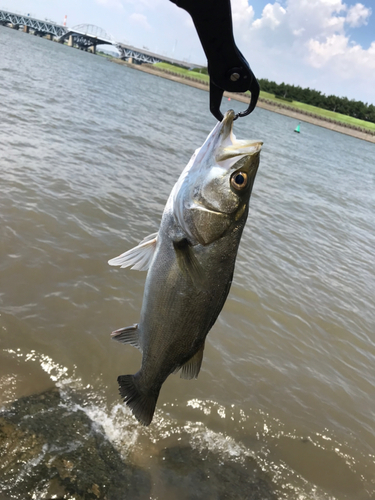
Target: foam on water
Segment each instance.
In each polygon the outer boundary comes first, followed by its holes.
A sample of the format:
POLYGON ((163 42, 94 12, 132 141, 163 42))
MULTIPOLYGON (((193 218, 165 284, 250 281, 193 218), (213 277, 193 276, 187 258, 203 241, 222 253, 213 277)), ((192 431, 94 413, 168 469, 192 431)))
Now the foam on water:
POLYGON ((6 353, 20 359, 25 363, 34 363, 44 370, 59 390, 64 408, 73 413, 81 409, 91 419, 96 429, 110 441, 124 459, 129 460, 136 465, 149 467, 154 457, 158 456, 167 446, 189 446, 203 455, 209 451, 216 455, 221 464, 233 462, 246 466, 248 460, 254 460, 257 465, 270 479, 280 498, 295 500, 336 500, 335 496, 329 494, 288 466, 283 459, 274 454, 279 439, 287 439, 291 442, 304 443, 326 452, 332 452, 347 465, 348 470, 355 471, 356 463, 344 443, 338 443, 327 428, 324 434, 317 433, 307 437, 286 431, 284 424, 261 410, 251 410, 247 413, 233 405, 227 407, 214 401, 195 398, 187 401, 185 411, 190 411, 189 420, 181 422, 179 418, 172 418, 171 414, 179 410, 177 403, 168 403, 157 409, 153 422, 148 428, 142 427, 134 418, 125 404, 117 403, 108 406, 104 389, 98 392, 89 384, 84 384, 77 375, 76 368, 71 370, 54 361, 51 357, 35 351, 25 352, 21 350, 4 349, 6 353), (234 423, 238 433, 218 431, 215 418, 234 423))

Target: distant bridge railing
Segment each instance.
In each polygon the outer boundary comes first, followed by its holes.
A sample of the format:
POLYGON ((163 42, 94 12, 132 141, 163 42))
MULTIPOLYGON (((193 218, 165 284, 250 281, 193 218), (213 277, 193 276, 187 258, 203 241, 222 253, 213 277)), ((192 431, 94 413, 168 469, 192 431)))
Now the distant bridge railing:
POLYGON ((37 33, 53 35, 54 37, 59 38, 63 36, 67 32, 67 28, 63 26, 55 24, 54 22, 45 20, 44 21, 27 16, 0 10, 0 24, 7 25, 5 24, 10 24, 14 26, 31 28, 35 32, 37 33))

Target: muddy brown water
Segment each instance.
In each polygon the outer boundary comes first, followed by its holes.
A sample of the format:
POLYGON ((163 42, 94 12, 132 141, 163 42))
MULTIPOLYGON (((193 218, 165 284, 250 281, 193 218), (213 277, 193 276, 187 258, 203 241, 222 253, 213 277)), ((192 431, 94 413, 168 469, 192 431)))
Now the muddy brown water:
MULTIPOLYGON (((199 379, 190 382, 171 375, 162 388, 154 421, 149 428, 140 427, 118 398, 117 375, 136 372, 141 358, 136 349, 110 341, 111 330, 138 322, 146 273, 108 267, 107 260, 130 248, 157 229, 170 190, 195 149, 200 146, 215 123, 208 111, 208 93, 111 63, 104 59, 0 26, 0 405, 57 386, 73 412, 72 390, 80 394, 82 408, 100 427, 124 458, 151 473, 152 498, 175 498, 179 482, 168 488, 164 473, 171 479, 183 462, 189 475, 188 451, 214 454, 224 464, 244 463, 251 457, 268 478, 279 498, 368 500, 375 496, 375 145, 304 123, 299 134, 294 134, 294 120, 258 108, 250 117, 236 121, 234 131, 238 138, 255 138, 265 141, 259 170, 254 186, 248 222, 240 246, 233 286, 223 311, 209 335, 199 379), (181 458, 159 472, 168 449, 181 458)), ((183 494, 193 499, 194 480, 183 484, 183 494)), ((222 104, 240 111, 242 104, 232 101, 222 104)))

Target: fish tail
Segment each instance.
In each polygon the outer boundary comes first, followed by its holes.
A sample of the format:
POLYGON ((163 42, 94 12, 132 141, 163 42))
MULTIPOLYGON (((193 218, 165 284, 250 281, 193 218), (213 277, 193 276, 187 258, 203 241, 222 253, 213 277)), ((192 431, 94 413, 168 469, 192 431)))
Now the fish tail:
POLYGON ((119 389, 120 394, 123 398, 125 403, 130 407, 134 415, 141 424, 147 426, 151 423, 154 413, 158 396, 159 393, 150 395, 142 393, 138 386, 136 375, 122 375, 118 377, 119 389))

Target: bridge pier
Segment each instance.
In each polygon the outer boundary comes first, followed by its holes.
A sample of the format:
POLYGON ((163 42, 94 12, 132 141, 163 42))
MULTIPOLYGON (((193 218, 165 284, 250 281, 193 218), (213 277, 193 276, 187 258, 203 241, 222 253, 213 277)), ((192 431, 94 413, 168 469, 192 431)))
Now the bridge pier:
POLYGON ((23 32, 28 33, 29 33, 29 26, 25 25, 24 24, 23 31, 23 32))
POLYGON ((96 45, 92 45, 89 49, 93 54, 96 54, 96 45))
POLYGON ((74 44, 73 37, 72 35, 69 36, 68 45, 69 47, 73 47, 74 44))

